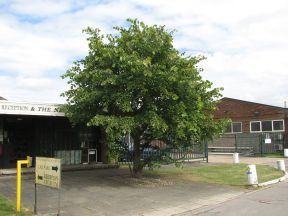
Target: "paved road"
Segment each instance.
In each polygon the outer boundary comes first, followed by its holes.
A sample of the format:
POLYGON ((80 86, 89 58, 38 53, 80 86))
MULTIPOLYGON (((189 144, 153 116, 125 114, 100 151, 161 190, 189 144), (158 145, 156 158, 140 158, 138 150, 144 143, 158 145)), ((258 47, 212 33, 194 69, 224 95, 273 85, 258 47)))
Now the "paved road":
POLYGON ((261 190, 245 194, 238 197, 225 202, 219 204, 188 211, 178 214, 174 214, 174 216, 195 216, 193 215, 202 216, 272 216, 288 216, 288 181, 280 183, 267 188, 261 189, 261 190))
MULTIPOLYGON (((260 215, 263 216, 288 216, 288 180, 278 184, 272 185, 270 187, 261 189, 251 193, 247 193, 225 202, 218 204, 187 211, 179 214, 173 214, 176 216, 190 216, 194 215, 201 216, 256 216, 260 215)), ((280 159, 276 158, 257 158, 244 157, 240 158, 241 162, 253 164, 265 164, 273 166, 276 166, 276 161, 280 159)), ((216 163, 226 163, 230 161, 232 156, 222 156, 212 156, 210 161, 216 163)), ((288 159, 284 159, 286 166, 286 170, 288 170, 288 159)))

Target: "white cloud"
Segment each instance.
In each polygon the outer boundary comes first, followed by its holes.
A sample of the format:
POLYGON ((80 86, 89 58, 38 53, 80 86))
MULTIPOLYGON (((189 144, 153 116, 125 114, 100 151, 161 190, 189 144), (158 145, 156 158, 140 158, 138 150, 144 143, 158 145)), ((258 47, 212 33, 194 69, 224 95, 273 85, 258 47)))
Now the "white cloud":
POLYGON ((44 90, 48 88, 53 85, 53 80, 48 78, 37 78, 21 77, 17 77, 16 79, 17 85, 20 89, 21 88, 25 89, 34 91, 32 90, 44 89, 44 90))
POLYGON ((288 93, 285 89, 288 64, 287 60, 288 48, 288 31, 286 27, 288 23, 288 5, 287 0, 244 0, 240 1, 222 0, 184 0, 172 1, 160 0, 156 1, 138 0, 92 1, 70 0, 63 1, 49 0, 17 0, 9 2, 0 2, 0 95, 7 98, 30 98, 34 100, 64 101, 57 96, 65 89, 64 81, 59 78, 69 67, 72 61, 85 57, 87 49, 86 35, 81 33, 82 29, 88 26, 100 28, 105 34, 113 31, 112 26, 123 25, 126 18, 138 18, 148 24, 157 24, 166 25, 167 29, 177 29, 174 42, 178 49, 185 50, 187 54, 204 53, 208 58, 202 65, 205 70, 203 74, 204 78, 211 80, 217 87, 221 86, 225 87, 224 96, 232 97, 282 106, 282 101, 288 97, 288 93))
POLYGON ((61 79, 46 78, 16 77, 18 76, 13 77, 7 76, 0 76, 0 91, 1 95, 5 96, 6 99, 14 101, 22 101, 41 102, 60 103, 64 103, 64 98, 60 97, 60 93, 67 89, 68 87, 65 81, 61 79))
POLYGON ((288 66, 285 60, 285 56, 287 56, 288 52, 280 54, 281 58, 272 58, 272 56, 279 55, 279 52, 258 52, 243 54, 238 54, 234 55, 230 54, 216 53, 212 55, 208 55, 208 59, 200 65, 204 68, 203 77, 206 79, 212 80, 216 87, 224 87, 224 96, 233 97, 241 99, 281 106, 283 105, 283 101, 287 98, 287 92, 285 85, 287 78, 287 73, 284 67, 288 66))
POLYGON ((13 12, 25 15, 35 16, 38 17, 42 17, 51 16, 63 13, 68 11, 72 7, 71 3, 73 2, 69 1, 49 0, 14 0, 10 7, 10 8, 13 12))
POLYGON ((55 69, 60 69, 67 66, 66 59, 68 57, 63 55, 63 44, 62 42, 48 36, 43 36, 37 35, 37 32, 31 32, 22 28, 19 22, 12 25, 10 25, 0 21, 0 29, 1 33, 0 38, 0 54, 1 70, 19 73, 25 75, 33 76, 38 76, 43 75, 44 72, 55 69))

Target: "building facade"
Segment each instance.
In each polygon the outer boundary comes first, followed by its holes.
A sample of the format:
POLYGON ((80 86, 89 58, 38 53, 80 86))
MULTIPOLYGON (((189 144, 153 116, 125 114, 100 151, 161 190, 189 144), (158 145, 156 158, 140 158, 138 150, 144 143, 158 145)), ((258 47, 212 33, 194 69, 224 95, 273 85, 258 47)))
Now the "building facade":
POLYGON ((101 146, 99 142, 100 138, 100 133, 98 128, 89 128, 81 126, 73 126, 59 109, 59 105, 51 104, 31 103, 13 102, 2 99, 0 102, 0 168, 4 168, 15 167, 17 160, 24 159, 28 156, 32 156, 34 158, 35 156, 54 157, 61 158, 64 165, 77 164, 88 162, 88 155, 89 151, 94 151, 94 156, 93 161, 101 161, 101 146))
POLYGON ((253 147, 254 151, 262 151, 273 152, 283 150, 287 143, 288 125, 288 120, 287 116, 288 112, 288 108, 279 107, 246 101, 226 97, 222 98, 214 114, 214 119, 230 119, 231 121, 227 126, 221 138, 217 139, 210 143, 210 146, 227 147, 235 146, 242 147, 253 147))
POLYGON ((232 120, 231 124, 227 126, 226 133, 250 133, 273 132, 288 132, 288 126, 287 115, 288 109, 280 107, 273 106, 257 103, 245 101, 229 98, 223 98, 218 105, 218 109, 214 114, 215 119, 227 118, 232 120))

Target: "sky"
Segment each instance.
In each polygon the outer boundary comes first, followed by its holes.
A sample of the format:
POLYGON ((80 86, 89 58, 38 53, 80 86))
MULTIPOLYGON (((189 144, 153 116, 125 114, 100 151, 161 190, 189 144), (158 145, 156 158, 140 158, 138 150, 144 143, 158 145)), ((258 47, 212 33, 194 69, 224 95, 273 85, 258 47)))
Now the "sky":
POLYGON ((101 29, 102 33, 115 33, 112 26, 125 26, 127 18, 136 18, 148 25, 165 25, 168 30, 176 30, 174 37, 174 46, 188 55, 205 55, 207 59, 199 64, 204 70, 201 74, 203 78, 213 82, 213 87, 224 87, 223 96, 282 107, 288 99, 288 4, 288 0, 179 0, 175 1, 169 0, 60 0, 0 0, 0 96, 13 101, 22 101, 56 103, 65 103, 65 98, 60 97, 60 93, 68 89, 67 81, 59 78, 73 65, 73 61, 83 59, 88 52, 87 36, 81 31, 88 26, 101 29))

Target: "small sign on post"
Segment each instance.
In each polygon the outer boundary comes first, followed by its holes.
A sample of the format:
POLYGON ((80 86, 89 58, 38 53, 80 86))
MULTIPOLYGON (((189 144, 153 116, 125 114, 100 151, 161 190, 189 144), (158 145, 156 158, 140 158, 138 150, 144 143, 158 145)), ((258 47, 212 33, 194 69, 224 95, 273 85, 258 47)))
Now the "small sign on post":
POLYGON ((270 138, 266 138, 265 140, 265 144, 271 144, 272 143, 270 138))
POLYGON ((36 157, 35 174, 35 201, 34 212, 36 215, 37 211, 37 184, 43 185, 46 186, 53 188, 58 189, 58 199, 59 197, 58 204, 58 212, 57 216, 61 215, 60 214, 60 198, 61 178, 61 159, 50 158, 42 157, 36 157))

